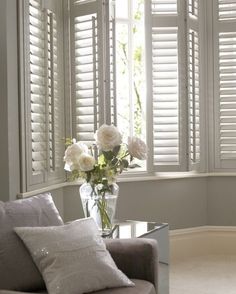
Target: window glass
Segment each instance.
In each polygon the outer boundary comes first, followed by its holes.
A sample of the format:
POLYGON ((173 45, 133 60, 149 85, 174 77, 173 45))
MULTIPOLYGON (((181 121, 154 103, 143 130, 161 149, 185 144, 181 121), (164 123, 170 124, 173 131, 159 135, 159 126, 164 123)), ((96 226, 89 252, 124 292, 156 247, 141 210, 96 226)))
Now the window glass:
MULTIPOLYGON (((137 136, 146 142, 146 108, 145 85, 145 54, 144 17, 144 0, 128 0, 124 6, 124 12, 121 16, 119 11, 124 1, 118 0, 116 2, 116 68, 117 82, 116 86, 117 96, 117 126, 122 132, 124 141, 125 139, 126 142, 129 136, 137 136)), ((142 160, 142 167, 144 163, 142 160)))
POLYGON ((128 7, 129 1, 125 0, 116 0, 116 17, 119 18, 126 18, 127 20, 128 16, 128 7))
MULTIPOLYGON (((121 20, 118 14, 116 18, 116 27, 117 73, 117 100, 118 118, 117 123, 119 128, 125 132, 125 137, 132 136, 137 136, 145 140, 145 72, 144 55, 145 51, 144 44, 144 0, 129 0, 128 2, 130 14, 125 20, 124 15, 121 20)), ((117 0, 117 6, 123 1, 117 0)))

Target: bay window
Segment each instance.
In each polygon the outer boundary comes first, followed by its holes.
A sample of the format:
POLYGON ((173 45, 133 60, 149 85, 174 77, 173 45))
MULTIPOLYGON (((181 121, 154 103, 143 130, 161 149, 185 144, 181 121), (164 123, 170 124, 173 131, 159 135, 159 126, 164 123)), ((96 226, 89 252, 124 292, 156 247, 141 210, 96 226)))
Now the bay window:
POLYGON ((139 136, 148 143, 148 158, 146 164, 140 169, 150 174, 157 172, 195 171, 203 172, 236 170, 236 105, 235 69, 236 51, 236 0, 100 0, 21 0, 21 25, 23 33, 21 37, 21 62, 23 66, 21 92, 22 150, 26 160, 22 160, 23 169, 26 173, 24 191, 33 190, 47 185, 64 181, 63 162, 64 143, 66 137, 74 137, 91 145, 94 139, 93 135, 97 128, 103 124, 116 124, 127 140, 128 136, 139 136))

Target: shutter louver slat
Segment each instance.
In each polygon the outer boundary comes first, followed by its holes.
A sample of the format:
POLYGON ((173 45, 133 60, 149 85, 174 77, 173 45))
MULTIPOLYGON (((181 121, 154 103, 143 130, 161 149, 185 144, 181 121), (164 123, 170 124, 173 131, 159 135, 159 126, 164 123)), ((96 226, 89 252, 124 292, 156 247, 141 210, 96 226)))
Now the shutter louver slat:
POLYGON ((236 20, 236 0, 218 0, 218 17, 219 21, 229 21, 236 20))
POLYGON ((87 3, 92 2, 95 0, 74 0, 74 4, 87 3))
POLYGON ((152 33, 152 45, 153 67, 152 71, 153 81, 153 115, 154 159, 154 163, 159 165, 163 164, 167 165, 169 164, 173 165, 179 163, 179 142, 178 103, 178 51, 177 28, 171 28, 165 29, 157 28, 153 28, 152 33))
POLYGON ((204 6, 203 1, 197 0, 188 0, 187 25, 187 63, 188 107, 188 147, 189 169, 196 171, 203 171, 205 163, 203 147, 205 129, 203 128, 204 122, 204 96, 203 92, 205 80, 203 77, 204 75, 204 66, 202 62, 204 59, 204 50, 203 46, 204 34, 204 28, 202 21, 204 10, 204 6))
POLYGON ((197 18, 198 16, 198 1, 200 0, 188 0, 188 13, 189 17, 193 17, 197 18))
POLYGON ((220 114, 219 119, 220 129, 219 133, 220 137, 220 160, 229 160, 236 159, 236 86, 235 82, 236 70, 236 62, 231 62, 236 60, 236 33, 231 33, 226 32, 224 33, 219 33, 219 80, 220 84, 219 91, 219 96, 220 114))
POLYGON ((113 21, 111 10, 115 8, 113 1, 107 0, 103 1, 97 0, 86 1, 70 0, 70 31, 71 49, 72 105, 73 109, 72 120, 72 128, 73 135, 77 140, 82 141, 90 145, 94 142, 94 134, 98 127, 104 123, 110 124, 111 122, 115 122, 114 89, 114 61, 111 59, 114 58, 113 21))
POLYGON ((165 14, 170 15, 177 14, 177 0, 164 0, 166 1, 160 0, 152 0, 152 13, 155 14, 165 14))
POLYGON ((56 54, 52 54, 57 51, 57 46, 55 46, 55 51, 54 48, 54 44, 56 45, 57 40, 56 35, 56 31, 54 31, 54 27, 56 26, 56 20, 54 19, 54 15, 49 10, 47 13, 47 43, 48 41, 47 48, 47 59, 48 65, 47 63, 48 73, 48 122, 49 132, 48 136, 49 142, 49 168, 52 172, 55 168, 56 157, 55 159, 56 151, 54 154, 53 150, 55 150, 55 135, 54 122, 55 120, 54 111, 56 111, 55 107, 54 103, 55 105, 56 98, 54 89, 56 89, 55 85, 54 74, 54 70, 57 70, 53 67, 55 66, 57 61, 56 58, 56 54))
POLYGON ((97 22, 96 13, 84 16, 79 16, 74 18, 74 38, 75 74, 75 86, 76 108, 75 112, 76 118, 76 135, 77 139, 90 143, 94 141, 94 133, 97 127, 97 121, 96 123, 98 104, 98 99, 97 95, 98 91, 98 70, 97 72, 98 65, 97 60, 98 56, 97 49, 97 22))
POLYGON ((26 62, 26 86, 29 90, 26 107, 27 117, 27 124, 26 128, 27 134, 27 177, 26 188, 30 190, 61 181, 63 176, 62 161, 64 150, 63 144, 61 140, 64 136, 64 122, 63 81, 63 74, 61 61, 63 52, 58 53, 62 48, 61 44, 58 40, 62 32, 62 27, 58 23, 59 21, 62 25, 62 0, 51 0, 50 2, 38 0, 26 0, 25 5, 26 11, 24 28, 26 37, 25 48, 28 54, 26 62), (52 6, 53 12, 47 6, 47 5, 52 6))
POLYGON ((117 105, 116 98, 116 76, 115 78, 116 70, 115 61, 116 57, 115 48, 115 34, 114 36, 115 29, 114 8, 113 6, 113 11, 110 11, 111 14, 109 22, 109 61, 110 61, 108 74, 110 93, 109 92, 110 100, 110 108, 111 114, 110 112, 111 119, 111 123, 115 125, 117 125, 117 120, 116 111, 117 113, 116 106, 117 105))
POLYGON ((188 36, 188 54, 189 58, 188 63, 189 67, 188 71, 189 73, 188 84, 189 94, 188 92, 189 100, 189 112, 190 144, 190 158, 192 163, 198 163, 200 160, 200 114, 199 79, 199 44, 198 33, 190 29, 188 36))
POLYGON ((64 119, 63 121, 64 113, 63 88, 63 59, 62 52, 63 47, 62 40, 62 35, 59 30, 59 22, 62 16, 62 11, 60 16, 53 12, 48 10, 47 16, 48 38, 48 102, 48 116, 49 132, 48 136, 49 142, 49 165, 50 175, 52 178, 60 176, 62 169, 63 164, 62 160, 64 152, 63 144, 64 132, 64 119))
POLYGON ((150 87, 151 102, 152 108, 148 108, 152 116, 150 122, 152 131, 149 135, 148 141, 153 144, 152 157, 152 163, 155 171, 178 171, 185 170, 187 164, 185 156, 186 154, 185 137, 187 126, 187 121, 185 117, 180 117, 180 113, 184 113, 184 98, 186 94, 186 78, 185 74, 186 64, 186 51, 184 43, 185 27, 185 1, 173 0, 150 0, 146 12, 146 19, 152 19, 147 22, 147 39, 151 44, 151 50, 149 49, 150 45, 147 41, 146 48, 151 56, 150 62, 147 66, 147 78, 151 77, 148 87, 150 87))
POLYGON ((44 66, 45 62, 44 33, 44 18, 39 1, 30 0, 29 5, 30 22, 29 33, 30 33, 29 38, 30 48, 29 46, 30 54, 30 85, 31 95, 33 98, 34 102, 31 106, 31 126, 32 134, 31 132, 32 148, 32 172, 34 176, 42 172, 46 167, 46 146, 47 145, 43 144, 40 146, 44 146, 44 150, 42 150, 40 158, 36 156, 37 152, 33 147, 33 144, 42 142, 45 143, 46 141, 46 123, 45 119, 46 105, 45 97, 43 100, 42 98, 45 93, 45 73, 44 66), (35 68, 39 69, 41 68, 36 76, 35 72, 35 68), (40 122, 40 129, 38 126, 38 122, 40 122))

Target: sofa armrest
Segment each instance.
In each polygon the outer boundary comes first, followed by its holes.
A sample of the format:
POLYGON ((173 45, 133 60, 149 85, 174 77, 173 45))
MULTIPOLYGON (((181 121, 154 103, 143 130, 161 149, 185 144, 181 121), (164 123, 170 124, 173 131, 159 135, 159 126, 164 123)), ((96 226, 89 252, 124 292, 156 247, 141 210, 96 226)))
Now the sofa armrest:
POLYGON ((154 284, 154 285, 157 290, 158 270, 158 259, 157 244, 156 240, 150 239, 140 238, 132 238, 130 239, 105 239, 106 246, 115 262, 118 268, 123 272, 130 278, 146 280, 154 284))

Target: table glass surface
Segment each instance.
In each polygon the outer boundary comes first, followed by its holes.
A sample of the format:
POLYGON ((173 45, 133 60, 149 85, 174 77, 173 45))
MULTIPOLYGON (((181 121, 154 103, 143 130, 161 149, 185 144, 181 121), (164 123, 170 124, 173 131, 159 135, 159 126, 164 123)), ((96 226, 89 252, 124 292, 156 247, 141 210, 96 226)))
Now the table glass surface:
POLYGON ((106 237, 111 238, 121 238, 119 239, 126 238, 134 238, 143 237, 147 234, 153 231, 159 230, 169 225, 165 223, 150 222, 142 221, 127 220, 125 221, 116 221, 114 222, 114 226, 111 233, 106 237))

